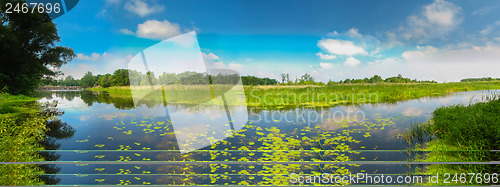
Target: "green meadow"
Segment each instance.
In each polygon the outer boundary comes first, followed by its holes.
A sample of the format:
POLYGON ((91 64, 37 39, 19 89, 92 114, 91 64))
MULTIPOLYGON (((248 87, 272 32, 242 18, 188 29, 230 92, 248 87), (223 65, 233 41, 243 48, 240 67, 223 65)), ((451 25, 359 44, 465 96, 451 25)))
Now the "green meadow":
MULTIPOLYGON (((0 162, 18 162, 41 161, 43 160, 37 153, 29 150, 37 150, 42 149, 39 143, 44 137, 44 133, 46 129, 45 123, 47 119, 40 114, 40 105, 35 101, 39 99, 22 95, 11 95, 4 93, 0 93, 0 135, 1 139, 0 148, 0 162)), ((0 167, 0 174, 1 178, 0 183, 1 186, 19 185, 38 185, 43 184, 35 174, 42 174, 43 172, 37 165, 9 164, 2 164, 0 167)))
MULTIPOLYGON (((274 108, 287 107, 297 107, 301 106, 310 107, 325 107, 346 104, 357 104, 370 103, 393 102, 419 98, 429 96, 441 96, 449 93, 467 91, 500 89, 500 81, 485 81, 483 82, 464 82, 442 83, 386 83, 364 84, 339 84, 327 86, 317 85, 276 85, 244 86, 246 101, 247 106, 258 107, 270 107, 274 108)), ((171 85, 164 90, 174 90, 174 92, 165 92, 168 98, 167 103, 176 103, 195 104, 208 99, 193 93, 206 93, 210 90, 210 86, 200 85, 171 85)), ((99 92, 108 92, 110 96, 130 98, 132 97, 131 91, 129 86, 121 86, 119 87, 97 88, 88 88, 88 90, 99 92)))

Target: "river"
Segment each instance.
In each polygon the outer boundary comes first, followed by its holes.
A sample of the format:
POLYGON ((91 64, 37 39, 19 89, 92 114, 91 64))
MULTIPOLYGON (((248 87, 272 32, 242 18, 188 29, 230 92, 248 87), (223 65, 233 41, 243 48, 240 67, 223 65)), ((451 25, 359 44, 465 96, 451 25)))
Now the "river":
POLYGON ((485 97, 499 91, 478 91, 454 93, 439 97, 429 97, 393 103, 365 104, 319 108, 263 109, 230 107, 232 118, 240 121, 244 118, 244 123, 239 125, 231 121, 227 122, 227 108, 209 109, 180 104, 164 106, 134 106, 131 98, 112 97, 107 94, 84 91, 52 91, 39 93, 40 102, 58 102, 58 110, 65 112, 52 122, 50 136, 45 142, 46 148, 51 150, 42 151, 51 172, 42 176, 59 185, 113 185, 117 184, 140 185, 257 185, 284 184, 290 180, 289 173, 315 174, 319 173, 344 174, 361 172, 371 174, 410 174, 417 166, 393 163, 399 161, 410 161, 419 153, 411 151, 412 145, 400 136, 411 129, 412 125, 428 121, 436 108, 457 104, 468 104, 483 101, 485 97), (154 112, 166 110, 175 113, 154 112), (306 163, 312 161, 317 163, 306 163))

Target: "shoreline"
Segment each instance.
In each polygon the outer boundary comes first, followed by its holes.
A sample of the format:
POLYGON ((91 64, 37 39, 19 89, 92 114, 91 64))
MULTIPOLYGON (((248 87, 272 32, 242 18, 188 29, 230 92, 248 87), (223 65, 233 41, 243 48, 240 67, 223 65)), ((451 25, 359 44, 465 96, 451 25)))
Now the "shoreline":
MULTIPOLYGON (((249 106, 263 108, 309 107, 328 107, 351 104, 371 104, 403 101, 425 97, 442 96, 451 93, 468 91, 491 90, 495 90, 500 89, 500 81, 485 81, 483 82, 429 83, 407 83, 403 84, 391 83, 369 84, 358 84, 326 86, 309 85, 311 86, 299 85, 295 86, 283 85, 257 86, 244 86, 244 92, 247 103, 237 103, 249 106)), ((96 92, 107 92, 110 96, 117 97, 132 98, 131 89, 127 86, 119 87, 97 88, 85 88, 85 90, 96 92)), ((175 103, 192 104, 196 104, 196 99, 187 97, 177 97, 178 100, 169 102, 175 103)), ((195 85, 184 85, 178 94, 195 90, 204 90, 195 85)), ((174 86, 179 87, 179 85, 174 86)))

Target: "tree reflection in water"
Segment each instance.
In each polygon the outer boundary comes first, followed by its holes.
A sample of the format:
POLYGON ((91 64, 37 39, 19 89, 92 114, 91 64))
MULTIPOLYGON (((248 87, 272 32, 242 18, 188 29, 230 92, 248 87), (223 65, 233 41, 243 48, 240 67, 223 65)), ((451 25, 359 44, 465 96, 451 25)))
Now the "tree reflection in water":
MULTIPOLYGON (((46 123, 47 130, 45 134, 45 139, 40 142, 45 150, 56 150, 62 145, 58 143, 57 144, 56 140, 69 138, 73 136, 75 132, 74 128, 66 123, 61 121, 62 120, 55 118, 57 119, 48 120, 46 123)), ((38 154, 46 161, 57 161, 61 156, 55 152, 46 151, 42 151, 38 154)), ((60 168, 53 164, 42 164, 38 166, 43 170, 45 174, 55 174, 59 172, 60 168)), ((47 185, 52 185, 56 184, 61 180, 52 175, 40 175, 39 178, 47 185)), ((51 111, 55 111, 52 109, 45 109, 51 111)), ((56 114, 60 114, 59 112, 55 112, 56 114)))

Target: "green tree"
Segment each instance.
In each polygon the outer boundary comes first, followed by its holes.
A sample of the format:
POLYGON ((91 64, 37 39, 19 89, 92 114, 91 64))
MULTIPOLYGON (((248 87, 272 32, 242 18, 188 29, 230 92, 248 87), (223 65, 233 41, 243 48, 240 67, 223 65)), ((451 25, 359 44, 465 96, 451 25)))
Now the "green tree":
MULTIPOLYGON (((59 46, 56 45, 60 38, 57 33, 56 25, 52 21, 48 14, 41 14, 36 12, 27 14, 21 13, 7 13, 1 11, 0 17, 1 21, 0 30, 0 56, 3 60, 0 64, 0 88, 7 87, 10 93, 15 94, 24 94, 32 92, 41 84, 44 77, 53 77, 57 75, 57 72, 53 70, 72 60, 76 56, 71 48, 59 46)), ((7 3, 17 4, 23 2, 18 0, 0 0, 1 9, 4 10, 7 3)))
POLYGON ((74 77, 70 75, 68 76, 64 79, 63 84, 66 86, 78 86, 78 81, 73 78, 74 77))
POLYGON ((97 81, 97 77, 96 77, 91 73, 93 72, 88 71, 81 79, 80 81, 81 85, 87 87, 91 87, 95 85, 97 81))
POLYGON ((313 85, 315 83, 314 80, 314 79, 310 74, 306 73, 304 75, 303 74, 299 80, 299 83, 305 85, 313 85))
POLYGON ((129 73, 127 69, 117 69, 119 70, 115 70, 112 76, 111 81, 111 86, 123 86, 130 85, 129 78, 129 73))
POLYGON ((99 78, 97 82, 99 86, 104 87, 109 87, 111 86, 111 82, 112 76, 111 74, 108 74, 104 75, 100 77, 99 78))
POLYGON ((168 85, 175 84, 178 79, 175 73, 169 73, 163 72, 163 74, 159 76, 159 80, 160 84, 164 85, 168 85))
POLYGON ((377 83, 384 82, 384 80, 378 75, 374 75, 371 79, 370 77, 369 83, 377 83))

